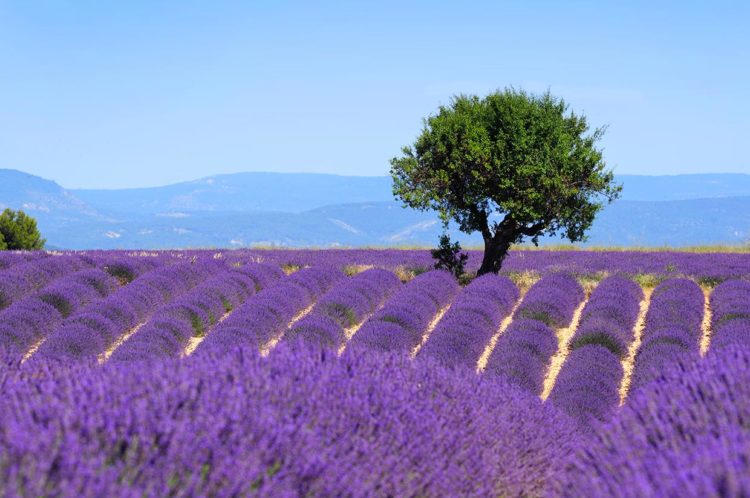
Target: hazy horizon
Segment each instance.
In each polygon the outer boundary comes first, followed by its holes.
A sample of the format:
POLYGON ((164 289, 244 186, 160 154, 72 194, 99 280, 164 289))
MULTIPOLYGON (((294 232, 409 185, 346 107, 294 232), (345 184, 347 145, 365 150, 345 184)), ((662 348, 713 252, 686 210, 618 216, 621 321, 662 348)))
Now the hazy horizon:
POLYGON ((68 188, 132 188, 165 185, 220 174, 258 171, 380 176, 388 174, 388 161, 420 133, 421 120, 458 93, 484 94, 510 85, 537 93, 548 89, 587 116, 592 127, 610 126, 602 143, 608 164, 618 174, 750 173, 744 142, 750 126, 750 103, 746 98, 750 69, 742 64, 750 50, 750 38, 745 33, 750 5, 724 1, 705 5, 671 2, 610 5, 588 2, 538 2, 516 5, 476 2, 459 6, 446 2, 323 4, 284 2, 267 5, 135 1, 122 4, 87 2, 24 2, 16 0, 0 3, 0 63, 5 70, 0 86, 0 168, 16 169, 54 180, 68 188))
MULTIPOLYGON (((62 187, 67 190, 129 190, 155 188, 165 187, 183 183, 189 183, 203 180, 214 177, 247 174, 264 174, 297 175, 307 174, 314 175, 325 175, 343 177, 368 178, 388 178, 389 174, 375 175, 363 175, 340 173, 334 173, 303 171, 270 171, 266 170, 252 171, 238 171, 231 173, 223 173, 211 174, 199 177, 167 183, 152 185, 141 185, 117 187, 80 187, 67 185, 55 178, 41 175, 13 168, 0 168, 0 172, 4 170, 19 171, 22 173, 36 176, 44 179, 53 181, 62 187)), ((714 172, 711 171, 707 172, 681 173, 648 174, 646 173, 616 173, 616 176, 623 177, 666 177, 689 176, 714 175, 735 175, 750 176, 750 173, 738 172, 720 171, 714 172)))

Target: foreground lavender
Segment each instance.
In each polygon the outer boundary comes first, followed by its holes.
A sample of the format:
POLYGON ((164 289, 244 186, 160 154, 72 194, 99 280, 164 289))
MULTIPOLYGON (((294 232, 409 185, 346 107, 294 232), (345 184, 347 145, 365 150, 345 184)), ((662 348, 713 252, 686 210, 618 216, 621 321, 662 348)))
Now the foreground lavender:
POLYGON ((472 371, 458 372, 442 369, 437 363, 421 369, 403 355, 348 354, 340 358, 333 353, 287 347, 282 343, 270 358, 261 358, 253 347, 218 356, 207 354, 183 360, 165 360, 145 368, 135 363, 109 363, 101 367, 54 365, 51 370, 20 371, 0 377, 0 385, 13 395, 0 398, 0 495, 41 496, 427 496, 459 496, 536 495, 561 471, 560 456, 569 452, 576 439, 573 425, 547 405, 498 379, 479 378, 472 371))
POLYGON ((714 350, 701 362, 676 360, 672 367, 636 393, 623 409, 621 414, 609 423, 596 429, 591 441, 584 442, 573 456, 562 479, 550 481, 550 496, 579 497, 584 489, 587 496, 637 497, 654 496, 677 497, 750 497, 750 429, 747 422, 750 416, 750 352, 735 346, 714 350))

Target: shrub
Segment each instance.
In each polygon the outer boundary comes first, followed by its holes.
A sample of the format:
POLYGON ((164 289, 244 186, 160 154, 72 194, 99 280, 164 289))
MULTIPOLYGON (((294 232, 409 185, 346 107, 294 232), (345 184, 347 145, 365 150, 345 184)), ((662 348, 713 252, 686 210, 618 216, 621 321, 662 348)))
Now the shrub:
POLYGON ((445 233, 440 236, 438 249, 430 250, 432 258, 436 260, 434 267, 436 269, 444 269, 450 272, 459 280, 464 273, 465 265, 468 259, 468 254, 461 252, 461 245, 457 242, 451 243, 449 234, 445 233))

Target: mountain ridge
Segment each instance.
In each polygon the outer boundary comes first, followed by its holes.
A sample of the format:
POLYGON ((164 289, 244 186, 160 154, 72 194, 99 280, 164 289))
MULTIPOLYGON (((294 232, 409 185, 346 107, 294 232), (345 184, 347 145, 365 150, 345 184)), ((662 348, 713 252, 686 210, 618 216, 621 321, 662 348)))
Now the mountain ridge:
MULTIPOLYGON (((51 247, 75 249, 214 247, 244 247, 258 245, 336 247, 345 246, 434 245, 442 228, 436 213, 405 209, 390 195, 390 177, 355 177, 309 173, 246 173, 210 176, 198 180, 159 187, 108 191, 67 189, 50 180, 14 170, 0 170, 0 207, 23 209, 36 218, 51 247)), ((735 244, 750 241, 750 209, 750 174, 703 174, 659 176, 621 175, 617 179, 625 184, 625 196, 600 212, 590 232, 588 245, 659 246, 666 245, 735 244)), ((477 234, 465 235, 453 229, 452 235, 464 244, 479 245, 481 241, 477 234)), ((545 239, 541 243, 559 243, 560 239, 545 239)))

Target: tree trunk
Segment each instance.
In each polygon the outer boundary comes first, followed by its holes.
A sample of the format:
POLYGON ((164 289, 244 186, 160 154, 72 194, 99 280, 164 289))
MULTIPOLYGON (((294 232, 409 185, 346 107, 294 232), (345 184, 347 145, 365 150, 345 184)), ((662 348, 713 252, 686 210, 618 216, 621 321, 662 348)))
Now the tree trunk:
POLYGON ((489 273, 497 274, 501 267, 503 261, 510 247, 511 242, 508 238, 502 237, 500 233, 496 233, 494 237, 484 237, 484 253, 482 263, 476 276, 480 276, 489 273))

